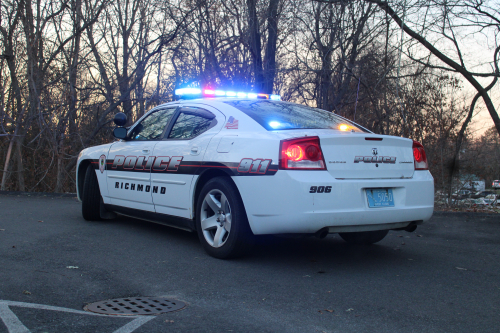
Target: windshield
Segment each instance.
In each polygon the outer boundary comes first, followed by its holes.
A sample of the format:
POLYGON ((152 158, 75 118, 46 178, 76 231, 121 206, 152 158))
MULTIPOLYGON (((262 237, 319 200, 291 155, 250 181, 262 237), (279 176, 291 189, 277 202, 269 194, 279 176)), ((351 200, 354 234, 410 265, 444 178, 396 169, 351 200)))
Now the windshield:
POLYGON ((224 102, 245 113, 269 131, 278 130, 301 129, 331 129, 356 132, 367 132, 355 124, 334 114, 334 113, 310 107, 288 102, 263 100, 233 100, 224 102))

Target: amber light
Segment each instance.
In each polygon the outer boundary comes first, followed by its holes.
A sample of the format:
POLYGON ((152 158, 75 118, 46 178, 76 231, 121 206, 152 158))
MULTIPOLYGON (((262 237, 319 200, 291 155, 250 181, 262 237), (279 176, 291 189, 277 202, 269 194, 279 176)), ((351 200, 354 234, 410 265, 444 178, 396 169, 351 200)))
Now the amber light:
POLYGON ((340 130, 343 131, 348 131, 350 127, 348 125, 344 124, 340 124, 339 127, 340 130))
POLYGON ((302 160, 304 156, 304 153, 303 148, 297 145, 293 145, 287 148, 286 154, 290 160, 294 161, 298 161, 302 160))

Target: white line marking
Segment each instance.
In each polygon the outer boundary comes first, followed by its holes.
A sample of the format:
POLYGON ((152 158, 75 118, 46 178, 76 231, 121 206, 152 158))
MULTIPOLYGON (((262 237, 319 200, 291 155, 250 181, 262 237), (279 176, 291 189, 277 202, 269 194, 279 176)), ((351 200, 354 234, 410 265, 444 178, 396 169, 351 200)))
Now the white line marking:
MULTIPOLYGON (((52 306, 40 304, 28 303, 21 302, 11 301, 0 300, 0 305, 14 306, 26 308, 32 308, 36 309, 49 310, 63 312, 81 314, 99 316, 104 316, 108 317, 107 315, 103 315, 91 312, 84 311, 67 308, 52 306)), ((138 316, 132 316, 133 318, 138 316)), ((131 318, 130 315, 129 318, 131 318)))
POLYGON ((6 326, 9 333, 30 333, 29 329, 25 327, 14 313, 9 309, 8 305, 2 304, 0 304, 0 317, 6 326))
POLYGON ((16 315, 10 310, 9 306, 46 310, 94 316, 113 318, 134 319, 112 333, 130 333, 151 320, 155 319, 157 316, 112 316, 68 308, 40 304, 19 302, 13 301, 0 300, 0 318, 4 323, 9 333, 30 333, 30 329, 26 328, 16 315))
POLYGON ((112 333, 130 333, 132 332, 149 321, 155 318, 155 316, 144 316, 136 319, 123 326, 117 330, 112 333))

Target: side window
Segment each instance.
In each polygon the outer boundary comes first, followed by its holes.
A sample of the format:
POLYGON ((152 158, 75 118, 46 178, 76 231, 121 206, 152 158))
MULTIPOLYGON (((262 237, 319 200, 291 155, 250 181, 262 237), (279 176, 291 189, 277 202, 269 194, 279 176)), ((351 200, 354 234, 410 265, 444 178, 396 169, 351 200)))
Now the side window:
POLYGON ((191 139, 195 137, 204 132, 215 125, 217 122, 214 114, 208 111, 202 109, 188 108, 190 109, 182 109, 170 132, 169 139, 191 139))
POLYGON ((160 140, 167 124, 175 112, 176 108, 170 108, 168 109, 162 109, 154 112, 149 115, 145 118, 138 124, 135 126, 130 135, 130 140, 136 141, 153 140, 160 140))

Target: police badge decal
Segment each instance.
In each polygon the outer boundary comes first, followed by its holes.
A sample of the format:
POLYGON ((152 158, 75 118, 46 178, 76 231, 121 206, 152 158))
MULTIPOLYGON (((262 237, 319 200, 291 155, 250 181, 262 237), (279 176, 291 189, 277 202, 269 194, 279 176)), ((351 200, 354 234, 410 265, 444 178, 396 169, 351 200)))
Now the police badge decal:
POLYGON ((106 157, 104 154, 100 156, 99 161, 99 168, 102 174, 104 172, 106 164, 106 157))

